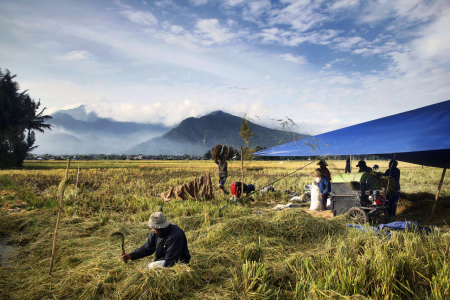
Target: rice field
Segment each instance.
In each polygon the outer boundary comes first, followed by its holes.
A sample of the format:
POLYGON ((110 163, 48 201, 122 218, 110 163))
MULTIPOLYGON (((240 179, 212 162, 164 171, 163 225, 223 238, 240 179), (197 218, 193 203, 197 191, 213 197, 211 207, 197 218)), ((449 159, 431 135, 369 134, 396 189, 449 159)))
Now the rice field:
MULTIPOLYGON (((305 185, 312 182, 311 172, 317 167, 314 163, 273 185, 278 192, 252 195, 253 200, 231 205, 219 212, 229 201, 216 186, 218 182, 217 166, 211 161, 73 161, 69 173, 70 181, 65 190, 61 223, 59 227, 56 256, 52 276, 48 276, 54 228, 56 223, 58 187, 65 173, 66 162, 29 162, 23 170, 0 170, 0 235, 14 251, 12 255, 1 252, 0 299, 450 299, 449 229, 450 195, 450 181, 446 176, 434 218, 427 222, 442 170, 414 165, 400 162, 402 194, 399 204, 397 220, 419 221, 420 225, 436 225, 440 234, 424 235, 419 232, 395 232, 389 237, 350 229, 344 216, 333 218, 307 212, 308 206, 277 211, 271 209, 277 204, 286 204, 289 198, 284 189, 302 194, 305 185), (149 257, 124 264, 120 258, 121 250, 119 242, 108 236, 117 230, 125 234, 125 251, 130 252, 144 243, 150 232, 146 224, 150 214, 161 206, 169 221, 180 226, 186 233, 192 258, 190 265, 180 265, 167 269, 147 270, 146 265, 153 260, 149 257), (175 186, 202 176, 210 172, 215 189, 213 201, 173 201, 165 204, 157 195, 175 186), (78 189, 75 186, 78 164, 80 168, 78 189)), ((308 161, 259 162, 251 161, 244 164, 244 181, 260 188, 306 165, 308 161)), ((229 162, 227 184, 242 178, 240 162, 229 162)), ((331 175, 343 171, 346 162, 329 160, 331 175)), ((387 169, 388 161, 376 161, 382 171, 387 169)))

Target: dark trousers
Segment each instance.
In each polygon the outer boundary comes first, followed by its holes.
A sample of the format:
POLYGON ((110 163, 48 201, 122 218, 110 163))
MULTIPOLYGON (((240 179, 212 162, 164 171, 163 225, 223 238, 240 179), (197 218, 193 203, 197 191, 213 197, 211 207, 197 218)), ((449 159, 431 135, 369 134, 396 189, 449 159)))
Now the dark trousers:
POLYGON ((389 212, 389 213, 391 217, 395 217, 396 213, 397 205, 398 199, 399 201, 400 192, 398 191, 394 193, 393 193, 390 195, 388 195, 387 199, 390 207, 389 212))
POLYGON ((321 200, 323 210, 327 209, 326 208, 327 200, 329 196, 329 194, 323 194, 323 196, 321 200))

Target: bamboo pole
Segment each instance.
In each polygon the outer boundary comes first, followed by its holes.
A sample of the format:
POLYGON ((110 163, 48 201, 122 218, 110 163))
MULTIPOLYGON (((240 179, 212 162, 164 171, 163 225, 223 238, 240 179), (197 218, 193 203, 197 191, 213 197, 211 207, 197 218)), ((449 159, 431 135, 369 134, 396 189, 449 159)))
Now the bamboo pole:
POLYGON ((432 210, 429 218, 428 221, 429 222, 431 221, 434 214, 435 209, 437 204, 437 202, 439 198, 440 192, 444 179, 447 167, 448 167, 448 163, 450 159, 450 153, 444 168, 443 171, 440 182, 438 186, 438 188, 434 203, 433 204, 432 210))
POLYGON ((76 205, 77 195, 78 184, 79 176, 80 162, 78 165, 77 177, 76 182, 76 191, 74 201, 74 209, 76 205))
POLYGON ((242 146, 240 146, 241 154, 241 184, 242 182, 241 187, 241 197, 243 197, 243 193, 244 179, 244 172, 243 165, 244 159, 244 155, 242 146))
POLYGON ((56 252, 56 243, 59 224, 62 207, 62 202, 64 195, 65 188, 68 180, 68 176, 70 165, 70 158, 69 158, 66 170, 64 179, 61 181, 60 186, 60 190, 59 207, 56 225, 54 234, 52 250, 51 263, 50 261, 49 276, 50 274, 51 276, 54 259, 56 252))

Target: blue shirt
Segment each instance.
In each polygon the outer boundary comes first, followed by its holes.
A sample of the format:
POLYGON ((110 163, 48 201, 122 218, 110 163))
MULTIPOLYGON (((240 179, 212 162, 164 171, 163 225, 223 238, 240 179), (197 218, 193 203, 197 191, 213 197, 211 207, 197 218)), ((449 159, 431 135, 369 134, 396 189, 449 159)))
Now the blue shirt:
POLYGON ((317 184, 319 188, 320 193, 327 194, 329 194, 331 191, 331 185, 327 177, 325 176, 323 176, 320 182, 317 184))

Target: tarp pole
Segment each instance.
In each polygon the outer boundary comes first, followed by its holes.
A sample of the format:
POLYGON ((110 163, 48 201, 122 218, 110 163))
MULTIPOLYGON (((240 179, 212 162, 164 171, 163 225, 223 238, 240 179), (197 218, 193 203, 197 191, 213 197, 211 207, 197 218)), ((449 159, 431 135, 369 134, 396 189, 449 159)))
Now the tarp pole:
POLYGON ((443 170, 443 171, 440 182, 438 186, 438 188, 436 196, 432 209, 430 217, 428 220, 428 222, 430 222, 433 216, 436 206, 437 202, 439 198, 440 191, 444 180, 445 175, 449 160, 450 160, 450 154, 448 159, 443 170))
POLYGON ((243 195, 244 177, 244 173, 243 164, 244 161, 243 148, 244 147, 240 146, 241 154, 241 198, 243 195))

